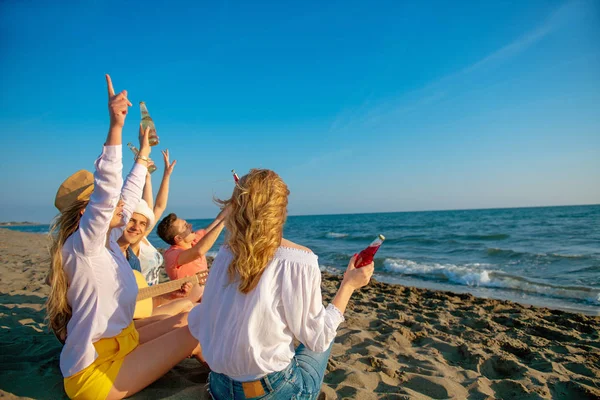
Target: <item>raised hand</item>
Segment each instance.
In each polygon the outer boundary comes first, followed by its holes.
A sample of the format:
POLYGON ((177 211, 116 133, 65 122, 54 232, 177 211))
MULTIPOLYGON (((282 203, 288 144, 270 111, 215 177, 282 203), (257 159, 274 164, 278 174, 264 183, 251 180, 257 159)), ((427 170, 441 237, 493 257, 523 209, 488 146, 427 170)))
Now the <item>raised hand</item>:
POLYGON ((142 125, 140 122, 139 131, 139 139, 140 147, 139 151, 138 156, 147 157, 149 156, 151 149, 150 145, 149 144, 149 136, 150 128, 148 127, 144 130, 142 125))
POLYGON ((177 162, 175 159, 172 163, 169 163, 169 150, 167 149, 163 151, 162 152, 165 166, 164 173, 166 175, 171 175, 175 166, 177 162))
POLYGON ((125 120, 128 111, 128 107, 132 106, 132 104, 127 98, 127 92, 128 91, 124 90, 119 93, 115 95, 115 93, 112 82, 110 76, 106 73, 106 78, 108 93, 108 104, 110 120, 110 127, 118 127, 123 128, 125 120))

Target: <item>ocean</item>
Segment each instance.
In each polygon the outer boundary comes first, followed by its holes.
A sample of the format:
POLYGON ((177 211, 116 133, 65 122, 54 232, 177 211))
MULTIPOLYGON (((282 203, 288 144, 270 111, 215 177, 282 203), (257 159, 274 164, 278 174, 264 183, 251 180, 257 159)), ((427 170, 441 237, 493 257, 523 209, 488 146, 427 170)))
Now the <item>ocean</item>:
MULTIPOLYGON (((379 234, 385 235, 386 240, 375 257, 375 279, 384 282, 432 289, 471 293, 478 297, 502 299, 600 316, 600 205, 578 206, 388 213, 338 215, 292 216, 288 218, 284 234, 286 238, 310 248, 318 255, 321 269, 332 273, 343 273, 350 257, 364 248, 379 234)), ((48 231, 48 225, 9 227, 20 231, 44 233, 48 231)), ((209 219, 189 219, 196 230, 211 223, 209 219)), ((148 237, 156 247, 167 247, 154 232, 148 237)), ((223 242, 223 234, 209 255, 216 254, 217 246, 223 242)))

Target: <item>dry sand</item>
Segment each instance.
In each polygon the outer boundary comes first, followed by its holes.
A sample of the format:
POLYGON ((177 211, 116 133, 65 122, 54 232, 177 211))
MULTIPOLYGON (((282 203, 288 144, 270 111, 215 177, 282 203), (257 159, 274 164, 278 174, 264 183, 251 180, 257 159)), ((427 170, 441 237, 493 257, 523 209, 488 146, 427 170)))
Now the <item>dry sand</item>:
MULTIPOLYGON (((346 314, 346 321, 339 329, 320 398, 397 399, 600 399, 600 318, 520 305, 512 302, 482 299, 468 295, 433 291, 373 282, 370 286, 354 296, 346 314)), ((44 325, 44 301, 49 289, 42 283, 48 266, 45 236, 0 229, 0 398, 64 399, 58 364, 60 345, 44 325)), ((133 399, 208 399, 204 386, 208 373, 194 360, 186 360, 133 399)), ((339 277, 323 274, 324 301, 329 301, 337 289, 339 277)))

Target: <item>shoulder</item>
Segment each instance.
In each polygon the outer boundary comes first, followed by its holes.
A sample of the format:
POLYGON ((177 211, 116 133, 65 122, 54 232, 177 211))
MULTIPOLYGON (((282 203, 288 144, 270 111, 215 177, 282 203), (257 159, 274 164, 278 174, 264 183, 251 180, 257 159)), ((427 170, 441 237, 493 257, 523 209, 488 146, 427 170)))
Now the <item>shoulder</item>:
POLYGON ((281 245, 283 247, 285 247, 303 251, 314 254, 310 248, 297 244, 291 241, 284 238, 282 238, 281 245))
POLYGON ((176 261, 176 258, 180 252, 184 250, 180 247, 175 245, 171 245, 164 253, 164 257, 167 261, 168 262, 171 260, 176 261))
POLYGON ((304 274, 309 272, 312 273, 320 272, 318 261, 318 257, 308 248, 284 239, 275 254, 274 260, 285 270, 294 275, 300 273, 304 274))

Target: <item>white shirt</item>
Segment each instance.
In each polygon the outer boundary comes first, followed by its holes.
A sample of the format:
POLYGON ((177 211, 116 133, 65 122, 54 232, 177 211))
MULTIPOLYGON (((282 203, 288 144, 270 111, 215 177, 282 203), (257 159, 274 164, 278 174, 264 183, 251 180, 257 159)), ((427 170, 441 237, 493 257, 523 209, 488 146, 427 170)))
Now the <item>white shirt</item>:
POLYGON ((341 312, 331 304, 326 309, 323 305, 320 286, 321 276, 316 255, 311 252, 287 247, 280 247, 262 275, 256 288, 246 295, 238 291, 239 279, 229 284, 227 269, 234 256, 227 246, 222 246, 212 265, 201 303, 191 310, 188 317, 189 330, 199 340, 204 358, 214 372, 225 374, 238 381, 252 381, 269 373, 283 370, 289 365, 295 355, 293 341, 294 336, 312 351, 321 352, 327 350, 336 335, 336 330, 344 318, 341 312))
MULTIPOLYGON (((68 303, 72 308, 72 316, 67 326, 67 339, 60 356, 60 368, 64 377, 70 377, 93 363, 97 356, 93 343, 103 338, 115 337, 132 322, 137 292, 137 286, 131 268, 125 258, 115 259, 106 246, 107 234, 114 210, 121 194, 122 178, 122 148, 118 146, 104 146, 103 152, 96 162, 96 170, 94 176, 94 190, 79 224, 79 229, 67 239, 62 249, 63 267, 67 275, 69 283, 67 294, 68 303)), ((128 220, 137 204, 131 204, 136 195, 139 201, 147 168, 136 163, 131 173, 138 183, 136 187, 123 188, 123 197, 126 203, 123 212, 124 218, 128 220)))
POLYGON ((140 261, 142 276, 143 274, 149 286, 159 284, 160 272, 160 268, 163 264, 164 260, 163 257, 157 249, 145 238, 140 242, 139 249, 139 253, 138 257, 140 261))

